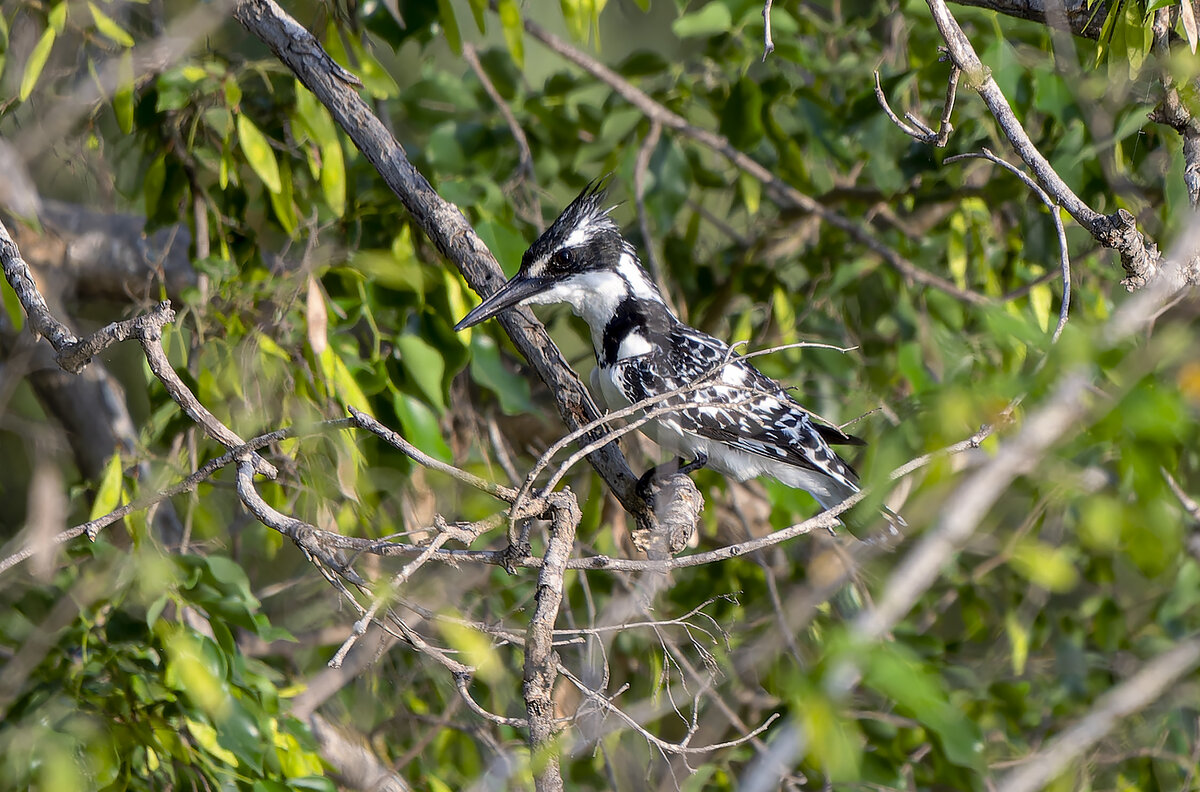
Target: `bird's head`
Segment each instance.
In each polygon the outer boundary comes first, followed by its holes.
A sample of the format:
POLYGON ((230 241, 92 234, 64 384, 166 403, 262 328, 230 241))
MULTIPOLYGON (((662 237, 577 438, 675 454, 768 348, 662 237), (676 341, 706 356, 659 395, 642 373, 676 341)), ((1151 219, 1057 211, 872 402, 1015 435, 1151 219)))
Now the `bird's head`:
POLYGON ((606 311, 610 311, 630 293, 662 300, 638 262, 633 248, 621 235, 616 223, 608 216, 614 207, 604 208, 606 196, 604 181, 591 182, 523 255, 520 268, 516 275, 464 317, 454 328, 462 331, 517 305, 567 303, 590 323, 606 311))

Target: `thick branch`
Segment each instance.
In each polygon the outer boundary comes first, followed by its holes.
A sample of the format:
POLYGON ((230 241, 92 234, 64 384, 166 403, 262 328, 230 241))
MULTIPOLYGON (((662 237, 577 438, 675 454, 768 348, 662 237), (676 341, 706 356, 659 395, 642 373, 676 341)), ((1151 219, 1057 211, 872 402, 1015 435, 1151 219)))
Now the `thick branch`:
MULTIPOLYGON (((1042 186, 1076 221, 1090 232, 1097 242, 1118 252, 1127 275, 1123 283, 1130 291, 1142 288, 1159 276, 1162 269, 1162 256, 1156 244, 1138 231, 1134 216, 1122 208, 1108 216, 1092 209, 1065 183, 1033 143, 987 68, 983 65, 969 40, 949 10, 944 0, 927 0, 933 19, 946 43, 953 64, 963 71, 967 84, 979 93, 1014 148, 1042 186)), ((1200 284, 1200 256, 1193 256, 1178 272, 1184 283, 1200 284)))
POLYGON ((1050 16, 1047 12, 1048 6, 1051 13, 1057 15, 1064 12, 1067 24, 1074 35, 1095 40, 1099 37, 1108 9, 1105 3, 1089 5, 1088 0, 1009 0, 953 0, 956 4, 992 10, 1012 17, 1050 24, 1050 16))
POLYGON ((573 494, 565 492, 552 495, 550 537, 538 580, 535 611, 527 630, 526 638, 523 693, 528 716, 530 749, 533 755, 535 789, 539 792, 561 792, 563 786, 556 747, 553 742, 555 732, 553 690, 558 664, 557 654, 553 649, 554 627, 564 591, 564 574, 581 514, 573 494))

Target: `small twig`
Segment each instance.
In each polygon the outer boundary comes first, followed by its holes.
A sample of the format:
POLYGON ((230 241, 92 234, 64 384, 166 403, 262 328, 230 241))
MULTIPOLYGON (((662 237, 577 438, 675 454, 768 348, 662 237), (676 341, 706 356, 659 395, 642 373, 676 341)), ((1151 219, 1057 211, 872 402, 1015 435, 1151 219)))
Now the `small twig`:
POLYGON ((1168 470, 1164 467, 1160 467, 1161 472, 1168 485, 1178 500, 1193 522, 1200 527, 1200 504, 1187 494, 1168 470))
POLYGON ((473 44, 464 41, 462 45, 463 57, 504 119, 513 137, 518 149, 520 175, 526 180, 535 218, 541 218, 542 212, 537 187, 535 168, 529 143, 522 127, 482 66, 473 44))
POLYGON ((377 596, 367 610, 354 625, 351 633, 328 664, 335 668, 339 667, 348 653, 375 618, 379 610, 392 595, 448 541, 454 539, 469 547, 476 537, 490 526, 493 527, 499 523, 498 519, 475 524, 468 528, 449 525, 439 515, 434 520, 438 533, 422 553, 402 568, 389 582, 388 591, 377 596))
POLYGON ((947 86, 946 96, 938 131, 933 130, 911 112, 906 113, 905 118, 910 124, 899 118, 890 106, 881 86, 879 71, 875 71, 875 93, 877 100, 888 117, 901 131, 920 142, 942 148, 946 146, 953 127, 950 120, 954 105, 961 70, 952 64, 947 86))
POLYGON ((1071 295, 1071 282, 1069 252, 1066 234, 1059 212, 1059 207, 1052 197, 1033 179, 1010 163, 996 155, 987 148, 983 148, 980 153, 970 152, 946 158, 944 163, 950 163, 970 158, 979 158, 986 159, 1004 168, 1016 176, 1037 194, 1047 208, 1054 224, 1059 244, 1060 263, 1062 282, 1062 295, 1058 323, 1052 336, 1052 344, 1057 342, 1067 322, 1071 295))
POLYGON ((774 52, 775 48, 772 36, 771 18, 770 16, 773 0, 765 0, 762 14, 764 22, 764 49, 762 58, 762 62, 765 62, 768 56, 774 52))
POLYGON ((348 410, 352 417, 354 424, 373 433, 399 450, 422 466, 448 475, 463 483, 478 489, 510 504, 516 502, 517 490, 485 479, 431 457, 404 439, 401 435, 385 426, 369 415, 349 405, 348 410))
POLYGON ((689 746, 684 743, 670 743, 651 733, 631 716, 615 705, 607 698, 589 687, 566 667, 560 665, 558 671, 574 685, 585 697, 599 705, 604 710, 614 715, 628 726, 636 731, 647 741, 665 754, 680 755, 692 755, 701 754, 745 744, 764 732, 780 717, 780 713, 772 713, 763 723, 753 730, 731 741, 696 747, 689 746))

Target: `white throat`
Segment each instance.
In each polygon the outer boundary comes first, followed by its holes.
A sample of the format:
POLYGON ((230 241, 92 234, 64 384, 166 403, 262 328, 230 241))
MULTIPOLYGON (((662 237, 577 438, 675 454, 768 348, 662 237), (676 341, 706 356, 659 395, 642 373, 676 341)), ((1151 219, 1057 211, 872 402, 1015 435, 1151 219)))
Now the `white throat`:
POLYGON ((574 275, 525 301, 529 303, 542 304, 566 303, 588 324, 594 347, 598 352, 602 349, 604 330, 622 302, 629 297, 660 303, 664 302, 659 291, 653 284, 632 253, 623 251, 616 270, 598 270, 574 275))

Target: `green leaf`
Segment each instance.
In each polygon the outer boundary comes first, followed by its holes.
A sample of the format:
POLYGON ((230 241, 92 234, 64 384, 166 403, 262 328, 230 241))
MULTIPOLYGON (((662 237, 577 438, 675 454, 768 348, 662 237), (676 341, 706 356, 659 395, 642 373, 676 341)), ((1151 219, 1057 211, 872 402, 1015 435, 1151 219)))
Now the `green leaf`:
POLYGON ((428 401, 440 410, 446 408, 443 396, 443 380, 445 372, 445 364, 441 353, 421 338, 412 334, 403 334, 393 339, 407 377, 413 382, 428 401))
POLYGON ((128 135, 132 132, 133 124, 134 101, 133 96, 135 87, 133 65, 131 52, 127 51, 121 54, 118 63, 118 84, 113 96, 112 104, 114 113, 119 128, 123 134, 128 135))
POLYGON ((1021 541, 1014 549, 1011 564, 1016 571, 1033 583, 1052 592, 1059 593, 1070 591, 1079 583, 1079 574, 1066 548, 1053 546, 1033 539, 1021 541))
POLYGON ((114 511, 120 504, 123 487, 123 469, 121 463, 120 453, 116 452, 110 458, 102 474, 89 516, 90 521, 114 511))
POLYGON ((516 0, 499 0, 497 10, 506 44, 513 59, 519 69, 524 69, 523 26, 516 0))
POLYGON ((298 224, 294 200, 293 185, 291 169, 286 162, 279 168, 280 190, 269 194, 270 201, 275 214, 280 223, 288 234, 293 234, 298 224))
POLYGON ((416 397, 396 390, 393 394, 393 406, 402 426, 404 437, 419 449, 443 461, 451 461, 452 454, 442 435, 437 416, 429 406, 416 397))
POLYGON ((46 63, 57 35, 54 28, 50 27, 45 30, 29 56, 19 88, 18 96, 21 102, 27 100, 36 84, 46 63))
POLYGON ((893 644, 880 644, 867 651, 864 669, 864 683, 896 702, 898 710, 914 718, 937 735, 948 759, 961 767, 981 769, 983 740, 979 727, 952 703, 939 677, 930 672, 902 646, 893 644))
POLYGON ((215 728, 205 723, 189 718, 185 718, 186 724, 189 732, 199 747, 213 757, 230 766, 237 767, 238 759, 234 753, 222 747, 218 741, 217 732, 215 728))
POLYGON ((52 8, 47 17, 49 26, 54 29, 56 33, 61 34, 65 31, 65 26, 68 13, 68 2, 60 2, 52 8))
POLYGON ((321 145, 321 167, 320 182, 324 199, 335 215, 340 218, 345 215, 346 201, 346 174, 342 148, 340 142, 336 140, 328 145, 321 145))
POLYGON ((1023 624, 1015 611, 1009 611, 1005 618, 1005 629, 1008 636, 1011 649, 1012 666, 1014 675, 1020 676, 1024 673, 1029 651, 1029 629, 1023 624))
POLYGON ((720 131, 735 148, 744 150, 752 147, 762 138, 765 132, 762 121, 763 99, 762 92, 756 81, 744 76, 734 85, 721 116, 720 131))
POLYGON ((493 339, 482 333, 474 333, 471 339, 471 356, 470 371, 472 380, 496 394, 503 412, 508 415, 529 414, 535 411, 531 396, 531 389, 527 378, 511 370, 504 365, 498 347, 493 339))
POLYGON ((166 176, 165 154, 160 154, 149 166, 145 175, 143 186, 143 196, 146 214, 151 217, 155 215, 163 192, 166 176))
POLYGON ((591 20, 586 6, 591 5, 581 0, 560 0, 560 6, 568 32, 572 38, 578 41, 585 41, 591 20))
POLYGON ((321 356, 327 364, 334 390, 340 402, 345 406, 353 406, 357 409, 369 415, 374 415, 367 398, 340 356, 336 355, 331 347, 327 346, 321 356))
POLYGON ((732 26, 732 17, 728 6, 719 0, 714 0, 695 12, 681 16, 672 23, 672 30, 678 38, 701 37, 708 37, 718 34, 728 32, 732 26))
POLYGON ((1049 284, 1042 284, 1033 288, 1030 293, 1030 304, 1037 322, 1043 331, 1048 331, 1051 325, 1051 319, 1053 298, 1049 284))
POLYGON ((469 0, 469 4, 476 24, 479 32, 482 34, 486 33, 486 13, 488 6, 488 0, 469 0))
POLYGON ((747 213, 751 215, 757 214, 761 205, 762 185, 760 181, 750 174, 739 170, 738 177, 739 192, 745 205, 747 213))
POLYGON ((282 187, 278 164, 273 151, 264 135, 244 113, 238 113, 236 124, 240 144, 249 164, 265 185, 269 192, 277 194, 281 191, 282 187))
POLYGON ((92 14, 97 30, 103 35, 121 46, 129 48, 134 46, 134 41, 131 35, 127 32, 116 22, 102 11, 93 3, 89 1, 88 6, 92 14))
POLYGON ((453 7, 450 0, 437 0, 439 19, 449 46, 453 53, 462 56, 462 38, 453 7))

